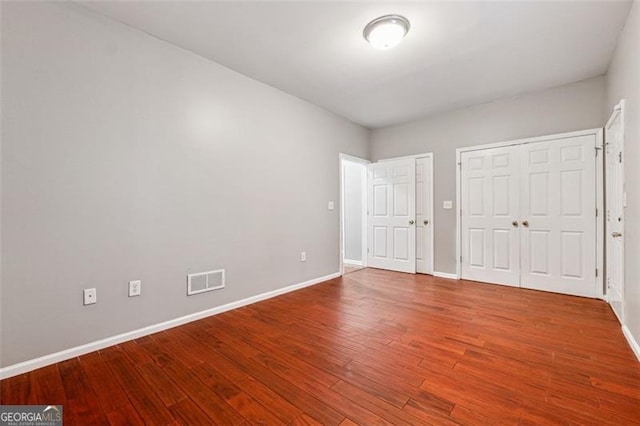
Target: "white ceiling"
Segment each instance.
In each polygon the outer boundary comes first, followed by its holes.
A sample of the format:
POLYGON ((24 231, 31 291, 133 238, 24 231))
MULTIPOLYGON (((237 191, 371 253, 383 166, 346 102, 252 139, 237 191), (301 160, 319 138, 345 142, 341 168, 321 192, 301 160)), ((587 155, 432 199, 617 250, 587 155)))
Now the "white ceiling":
POLYGON ((631 5, 630 1, 572 2, 533 1, 489 2, 414 2, 410 3, 350 2, 292 2, 120 1, 100 2, 83 3, 88 7, 256 79, 332 111, 366 127, 375 128, 406 121, 437 112, 564 84, 604 74, 631 5), (405 40, 395 49, 384 51, 374 50, 362 37, 362 29, 372 18, 391 13, 402 14, 410 20, 411 28, 405 40))

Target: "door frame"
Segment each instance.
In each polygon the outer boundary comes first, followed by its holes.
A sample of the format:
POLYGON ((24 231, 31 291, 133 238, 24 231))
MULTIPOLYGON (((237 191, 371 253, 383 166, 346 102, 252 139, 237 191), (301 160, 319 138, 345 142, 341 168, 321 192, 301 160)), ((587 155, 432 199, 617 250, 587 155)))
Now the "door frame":
POLYGON ((430 174, 429 177, 430 181, 431 201, 430 205, 431 217, 431 224, 432 228, 431 235, 428 242, 430 250, 431 263, 432 267, 431 275, 434 275, 435 267, 434 241, 435 237, 435 214, 434 207, 435 203, 434 182, 434 156, 433 152, 429 152, 425 153, 391 158, 378 159, 377 162, 382 162, 406 159, 413 159, 415 160, 423 158, 430 158, 431 162, 430 174))
POLYGON ((362 239, 361 243, 362 251, 362 267, 367 267, 367 205, 367 178, 368 180, 367 165, 371 163, 369 160, 341 153, 339 155, 339 174, 340 196, 339 253, 340 254, 339 269, 341 276, 344 272, 344 241, 345 237, 344 228, 345 201, 344 186, 344 161, 361 164, 364 171, 364 177, 362 181, 362 201, 363 205, 362 214, 362 239))
POLYGON ((604 300, 604 216, 604 164, 602 152, 603 148, 603 128, 593 128, 593 129, 533 137, 466 147, 456 149, 456 273, 457 279, 461 279, 461 243, 462 239, 461 226, 462 211, 461 204, 461 157, 463 152, 473 151, 532 143, 558 139, 592 135, 596 137, 595 155, 596 161, 596 217, 596 267, 597 271, 596 280, 598 287, 597 297, 604 300))
MULTIPOLYGON (((624 203, 626 189, 625 186, 626 181, 625 176, 625 162, 624 164, 625 153, 624 149, 625 145, 625 100, 621 99, 614 107, 612 113, 604 127, 605 131, 605 149, 606 147, 606 131, 618 115, 620 119, 621 154, 623 159, 622 164, 622 194, 621 194, 623 206, 623 218, 622 223, 624 237, 625 221, 624 215, 625 201, 624 203)), ((625 308, 625 288, 624 251, 624 241, 622 247, 623 253, 621 258, 623 267, 621 279, 622 279, 622 289, 621 317, 614 311, 622 326, 624 326, 625 308)), ((606 285, 608 281, 609 273, 608 268, 605 268, 604 278, 605 288, 604 292, 607 303, 611 303, 606 285)), ((606 155, 605 153, 604 170, 605 178, 607 175, 607 168, 606 155)), ((609 231, 606 227, 606 209, 604 212, 605 231, 608 233, 609 231)), ((608 237, 605 235, 605 250, 608 245, 608 237)), ((605 199, 605 206, 607 205, 605 199)))

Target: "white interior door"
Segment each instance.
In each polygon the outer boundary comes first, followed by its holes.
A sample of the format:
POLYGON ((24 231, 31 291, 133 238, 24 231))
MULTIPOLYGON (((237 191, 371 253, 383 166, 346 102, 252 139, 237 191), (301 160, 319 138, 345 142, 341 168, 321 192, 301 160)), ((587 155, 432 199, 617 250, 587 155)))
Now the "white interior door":
POLYGON ((521 207, 521 287, 589 297, 598 296, 596 274, 596 167, 595 158, 596 136, 587 135, 521 145, 521 183, 520 187, 521 207))
POLYGON ((605 154, 606 164, 605 168, 606 198, 606 296, 614 311, 621 323, 623 322, 624 296, 624 178, 623 154, 624 142, 623 132, 624 108, 622 102, 614 111, 605 128, 605 154))
POLYGON ((515 286, 520 285, 519 244, 518 220, 519 216, 519 146, 506 147, 464 152, 461 157, 462 223, 461 227, 462 237, 462 250, 461 277, 466 279, 515 286))
POLYGON ((415 174, 416 166, 414 159, 403 159, 383 162, 369 165, 368 192, 368 266, 385 269, 411 273, 416 273, 416 235, 415 218, 416 178, 415 174))
POLYGON ((416 272, 420 273, 433 274, 433 229, 432 216, 432 157, 425 157, 416 159, 416 272))

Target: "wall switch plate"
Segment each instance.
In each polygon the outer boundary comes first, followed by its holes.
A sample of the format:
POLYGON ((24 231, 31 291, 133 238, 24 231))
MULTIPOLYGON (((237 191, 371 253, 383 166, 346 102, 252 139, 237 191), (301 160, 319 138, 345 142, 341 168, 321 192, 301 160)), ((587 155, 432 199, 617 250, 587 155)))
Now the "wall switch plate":
POLYGON ((304 252, 301 252, 301 259, 300 257, 301 262, 305 262, 306 260, 306 256, 307 258, 306 252, 302 251, 304 252))
POLYGON ((83 290, 83 294, 84 306, 89 305, 97 303, 97 290, 94 288, 90 288, 89 289, 85 289, 83 290))
POLYGON ((328 210, 334 210, 335 206, 333 201, 329 201, 328 204, 328 210))
POLYGON ((130 281, 129 284, 129 297, 140 296, 141 294, 141 282, 140 280, 136 280, 134 281, 130 281))
POLYGON ((453 208, 453 204, 452 201, 448 200, 444 201, 443 202, 443 209, 451 209, 453 208))

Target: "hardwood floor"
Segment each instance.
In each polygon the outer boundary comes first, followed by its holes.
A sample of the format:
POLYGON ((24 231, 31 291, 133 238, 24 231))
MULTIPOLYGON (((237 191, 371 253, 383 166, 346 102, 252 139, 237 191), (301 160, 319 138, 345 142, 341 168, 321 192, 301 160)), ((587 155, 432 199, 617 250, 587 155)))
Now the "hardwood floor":
POLYGON ((362 266, 358 266, 344 265, 343 268, 343 275, 346 275, 360 270, 364 268, 362 266))
POLYGON ((640 424, 640 366, 621 334, 620 328, 608 306, 600 301, 492 285, 365 269, 328 282, 1 381, 1 404, 64 404, 65 425, 173 424, 365 425, 376 424, 604 424, 621 425, 640 424))

